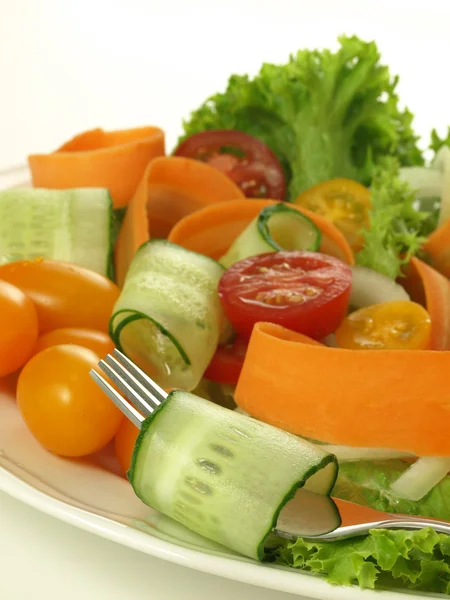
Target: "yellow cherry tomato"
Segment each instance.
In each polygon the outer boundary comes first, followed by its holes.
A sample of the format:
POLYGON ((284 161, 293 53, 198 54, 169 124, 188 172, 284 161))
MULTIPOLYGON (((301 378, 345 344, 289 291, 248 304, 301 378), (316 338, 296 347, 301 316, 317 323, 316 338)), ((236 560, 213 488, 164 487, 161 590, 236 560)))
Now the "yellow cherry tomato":
POLYGON ((131 460, 136 440, 140 430, 130 421, 128 419, 124 419, 115 437, 114 445, 115 447, 115 453, 124 475, 125 475, 131 464, 131 460))
POLYGON ((316 185, 304 191, 293 203, 304 207, 330 220, 343 234, 354 251, 361 250, 363 243, 363 238, 361 230, 370 226, 370 212, 372 207, 369 189, 355 181, 341 178, 337 178, 316 185))
POLYGON ((101 331, 91 329, 73 328, 67 328, 55 329, 44 334, 39 337, 33 353, 36 354, 51 346, 68 344, 72 344, 88 348, 102 358, 107 354, 114 350, 114 345, 108 334, 101 331))
POLYGON ((393 301, 370 306, 357 310, 345 318, 335 333, 339 347, 350 349, 375 349, 409 350, 426 349, 429 344, 431 325, 431 320, 427 311, 419 304, 409 301, 393 301))

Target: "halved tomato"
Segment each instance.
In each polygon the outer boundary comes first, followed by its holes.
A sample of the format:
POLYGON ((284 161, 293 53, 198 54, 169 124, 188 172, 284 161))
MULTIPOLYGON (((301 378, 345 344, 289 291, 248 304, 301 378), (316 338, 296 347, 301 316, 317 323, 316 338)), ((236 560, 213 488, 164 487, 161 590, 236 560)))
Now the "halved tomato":
POLYGON ((300 251, 286 251, 253 256, 235 263, 222 275, 218 289, 224 312, 238 333, 246 339, 250 336, 255 323, 261 321, 275 323, 308 336, 314 339, 321 339, 334 331, 346 315, 349 300, 352 276, 350 267, 334 257, 314 252, 300 251))
POLYGON ((276 156, 272 152, 263 142, 254 137, 236 130, 212 130, 192 135, 179 145, 173 154, 203 161, 220 170, 233 180, 242 190, 245 195, 250 198, 269 198, 279 200, 284 200, 286 192, 286 185, 282 167, 276 156))

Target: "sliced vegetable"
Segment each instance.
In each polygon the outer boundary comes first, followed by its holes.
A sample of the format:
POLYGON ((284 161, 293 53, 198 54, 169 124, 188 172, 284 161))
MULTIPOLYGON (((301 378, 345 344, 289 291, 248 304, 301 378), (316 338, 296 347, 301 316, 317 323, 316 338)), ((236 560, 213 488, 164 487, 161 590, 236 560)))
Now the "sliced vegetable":
POLYGON ((363 350, 423 350, 429 348, 431 329, 431 319, 426 310, 419 304, 409 301, 392 301, 365 307, 353 312, 344 319, 335 332, 337 343, 340 348, 363 350))
POLYGON ((445 276, 450 279, 450 218, 449 218, 429 236, 423 248, 430 257, 433 265, 437 270, 445 276))
POLYGON ((350 298, 350 306, 357 309, 384 302, 403 301, 407 301, 410 299, 408 294, 404 288, 390 278, 370 268, 357 265, 352 267, 352 284, 350 298))
MULTIPOLYGON (((130 470, 128 475, 136 494, 148 505, 183 524, 193 531, 251 558, 262 559, 264 555, 264 542, 277 521, 289 517, 281 512, 284 507, 289 511, 289 502, 300 488, 307 484, 308 490, 327 497, 334 484, 337 472, 336 459, 310 443, 226 409, 188 393, 175 391, 144 423, 136 443, 130 470)), ((330 531, 339 525, 340 520, 334 504, 330 499, 327 503, 317 502, 297 518, 308 532, 312 529, 330 531)), ((295 501, 302 501, 301 489, 295 501)))
POLYGON ((414 257, 408 266, 407 277, 401 280, 413 300, 425 306, 431 318, 430 350, 450 350, 450 281, 431 267, 420 260, 414 257))
POLYGON ((38 320, 35 307, 30 299, 21 290, 5 281, 0 281, 0 378, 14 372, 25 364, 31 355, 38 336, 38 320))
POLYGON ((61 345, 48 348, 33 357, 25 366, 19 376, 17 387, 17 401, 19 409, 28 428, 38 441, 48 450, 61 456, 72 457, 86 456, 104 447, 116 435, 123 418, 121 413, 89 376, 90 369, 97 367, 100 357, 89 349, 74 345, 61 345))
POLYGON ((56 261, 36 259, 31 261, 21 261, 0 266, 0 279, 13 284, 23 291, 34 303, 37 311, 40 334, 45 333, 54 329, 70 327, 94 329, 104 332, 108 331, 108 324, 112 309, 119 295, 120 291, 112 281, 96 273, 73 264, 56 261))
POLYGON ((319 228, 307 217, 299 211, 284 204, 276 204, 263 208, 259 214, 235 240, 225 255, 219 261, 227 268, 236 262, 250 256, 271 252, 285 250, 301 250, 318 251, 321 241, 321 233, 319 228))
POLYGON ((245 358, 247 347, 247 343, 239 337, 235 337, 232 341, 225 345, 218 347, 204 374, 204 377, 218 383, 236 385, 239 378, 245 358))
MULTIPOLYGON (((249 202, 245 200, 237 200, 229 202, 212 205, 182 219, 171 231, 169 235, 169 240, 186 248, 206 255, 218 260, 227 252, 234 241, 259 214, 264 208, 278 204, 273 200, 253 200, 249 202)), ((298 210, 318 227, 322 236, 320 251, 338 258, 349 264, 353 264, 354 260, 352 251, 344 237, 334 225, 326 219, 306 209, 290 205, 298 210)))
POLYGON ((400 497, 412 501, 418 501, 425 497, 429 492, 447 476, 450 471, 450 457, 424 457, 419 459, 413 464, 392 484, 391 489, 400 497))
POLYGON ((318 184, 304 191, 299 197, 294 200, 295 204, 305 207, 309 210, 329 219, 343 234, 354 251, 362 249, 364 239, 360 230, 369 228, 371 205, 370 192, 368 188, 355 181, 344 179, 333 179, 318 184))
POLYGON ((109 335, 101 331, 89 329, 77 328, 63 328, 50 331, 40 336, 34 348, 33 354, 36 354, 47 348, 57 345, 73 344, 90 349, 102 358, 114 350, 114 345, 109 335))
POLYGON ((439 225, 443 224, 450 219, 450 146, 443 146, 438 152, 435 159, 435 168, 439 169, 442 173, 442 187, 440 208, 439 217, 439 225))
POLYGON ((266 321, 279 324, 304 334, 315 339, 320 339, 333 332, 345 316, 348 306, 351 282, 351 268, 337 259, 323 254, 303 251, 289 252, 280 252, 264 254, 247 258, 236 263, 222 274, 219 284, 219 296, 226 315, 238 333, 246 339, 250 336, 254 325, 259 321, 266 321))
POLYGON ((0 264, 36 258, 54 259, 74 263, 103 275, 110 275, 112 266, 112 202, 108 190, 99 188, 62 190, 32 189, 11 188, 0 192, 0 264))
POLYGON ((198 133, 184 140, 177 148, 173 154, 202 161, 222 171, 240 187, 245 196, 252 198, 269 198, 283 200, 287 191, 282 166, 276 157, 268 147, 258 139, 252 136, 236 130, 217 130, 198 133))
POLYGON ((218 281, 223 272, 223 267, 210 258, 188 251, 167 241, 155 240, 143 245, 136 254, 128 271, 122 292, 114 307, 110 323, 110 334, 116 345, 164 387, 179 387, 190 391, 197 386, 217 347, 222 323, 224 319, 217 292, 218 281))
POLYGON ((61 189, 84 187, 96 187, 107 188, 111 194, 115 207, 126 206, 130 201, 149 162, 154 158, 165 154, 163 130, 150 126, 133 129, 107 132, 101 129, 96 129, 81 133, 62 145, 58 150, 49 154, 37 154, 27 157, 34 187, 61 189))
POLYGON ((165 238, 173 226, 182 218, 208 205, 244 197, 242 191, 225 175, 214 168, 196 160, 178 157, 156 158, 148 165, 130 204, 119 234, 115 252, 116 277, 119 287, 123 285, 127 270, 138 248, 151 238, 165 238))
POLYGON ((271 323, 258 323, 254 327, 246 358, 235 393, 235 400, 238 406, 256 418, 306 438, 342 445, 400 450, 422 456, 450 456, 450 437, 448 433, 448 374, 450 370, 450 352, 411 351, 367 350, 349 350, 309 345, 294 332, 271 323))
POLYGON ((435 168, 432 168, 420 166, 413 166, 409 167, 402 167, 399 171, 399 175, 402 181, 405 181, 414 192, 417 199, 440 198, 442 193, 443 185, 443 176, 441 171, 435 168))
POLYGON ((365 448, 328 444, 322 444, 321 447, 325 451, 335 455, 338 460, 339 464, 347 462, 366 461, 370 460, 374 461, 383 460, 388 460, 404 458, 414 458, 413 454, 406 452, 384 448, 365 448))

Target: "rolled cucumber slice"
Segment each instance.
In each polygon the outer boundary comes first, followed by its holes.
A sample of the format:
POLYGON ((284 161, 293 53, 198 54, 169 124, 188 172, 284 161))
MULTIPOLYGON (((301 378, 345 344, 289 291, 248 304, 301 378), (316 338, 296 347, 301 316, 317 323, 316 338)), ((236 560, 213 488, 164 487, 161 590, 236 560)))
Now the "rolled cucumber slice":
POLYGON ((103 275, 112 276, 112 201, 108 190, 100 188, 87 188, 60 190, 14 188, 0 191, 0 264, 41 257, 75 263, 103 275))
POLYGON ((110 323, 110 334, 117 346, 163 387, 178 387, 191 391, 197 386, 216 349, 225 319, 220 303, 217 290, 218 282, 224 270, 222 266, 211 258, 195 253, 164 240, 153 240, 141 246, 132 261, 120 296, 114 308, 110 323))
POLYGON ((321 241, 321 233, 318 227, 307 217, 297 210, 283 203, 279 203, 264 208, 259 214, 238 237, 220 261, 227 268, 238 261, 248 257, 269 252, 285 250, 303 250, 318 251, 321 241))
POLYGON ((131 467, 128 476, 136 494, 148 505, 179 522, 195 532, 246 556, 262 560, 265 541, 274 527, 286 528, 298 535, 316 535, 334 530, 340 523, 339 512, 329 496, 337 475, 337 462, 335 457, 316 446, 291 434, 209 402, 190 393, 174 391, 158 409, 144 421, 135 446, 131 467), (302 487, 308 488, 302 497, 302 487))

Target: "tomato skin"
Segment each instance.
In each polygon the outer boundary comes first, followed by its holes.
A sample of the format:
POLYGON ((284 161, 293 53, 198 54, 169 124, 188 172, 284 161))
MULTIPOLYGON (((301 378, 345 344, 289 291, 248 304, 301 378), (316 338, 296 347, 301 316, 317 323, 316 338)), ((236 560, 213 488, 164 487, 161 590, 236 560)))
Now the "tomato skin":
POLYGON ((135 444, 139 431, 139 430, 132 422, 125 418, 122 423, 115 437, 114 443, 115 453, 124 475, 125 475, 130 467, 135 444))
POLYGON ((36 309, 29 297, 16 287, 6 282, 0 280, 0 378, 12 373, 24 365, 32 353, 38 336, 38 319, 36 309))
POLYGON ((57 345, 72 344, 81 346, 90 349, 102 358, 113 351, 115 347, 109 335, 101 331, 88 329, 76 328, 62 328, 50 331, 40 336, 34 349, 34 355, 42 351, 47 348, 57 345))
POLYGON ((364 238, 360 230, 370 228, 370 214, 372 206, 370 190, 356 181, 342 178, 336 178, 318 184, 304 191, 299 197, 294 200, 294 204, 302 206, 327 218, 341 231, 354 251, 362 249, 364 238))
POLYGON ((50 347, 35 355, 25 366, 20 373, 17 386, 17 401, 19 409, 27 426, 36 439, 48 450, 59 455, 69 457, 79 457, 88 455, 101 449, 113 439, 124 417, 119 410, 89 376, 90 368, 96 368, 100 357, 89 349, 74 345, 62 345, 50 347))
POLYGON ((346 314, 349 302, 352 273, 350 267, 334 257, 314 252, 300 251, 284 251, 253 256, 235 263, 222 275, 218 285, 219 296, 225 313, 237 332, 246 340, 250 337, 254 324, 261 321, 275 323, 308 336, 314 339, 321 339, 335 330, 346 314))
POLYGON ((111 281, 105 277, 76 265, 57 261, 37 259, 30 261, 23 261, 7 264, 0 267, 0 280, 8 281, 23 291, 34 302, 38 316, 40 334, 59 328, 76 327, 94 329, 107 332, 109 319, 120 292, 119 288, 111 281))
POLYGON ((232 179, 242 190, 247 197, 254 198, 269 198, 277 200, 284 200, 286 193, 286 184, 283 169, 278 159, 266 145, 258 139, 252 136, 236 130, 209 130, 191 136, 179 145, 173 155, 201 160, 220 170, 232 179), (229 153, 225 150, 230 147, 229 153))
POLYGON ((431 335, 431 318, 425 308, 413 301, 392 301, 365 307, 353 312, 344 319, 336 331, 336 339, 339 347, 348 349, 369 350, 394 350, 398 349, 407 350, 428 349, 431 335))
POLYGON ((218 347, 204 374, 205 378, 218 383, 236 385, 238 381, 244 363, 247 347, 247 343, 240 338, 236 337, 232 343, 218 347))

